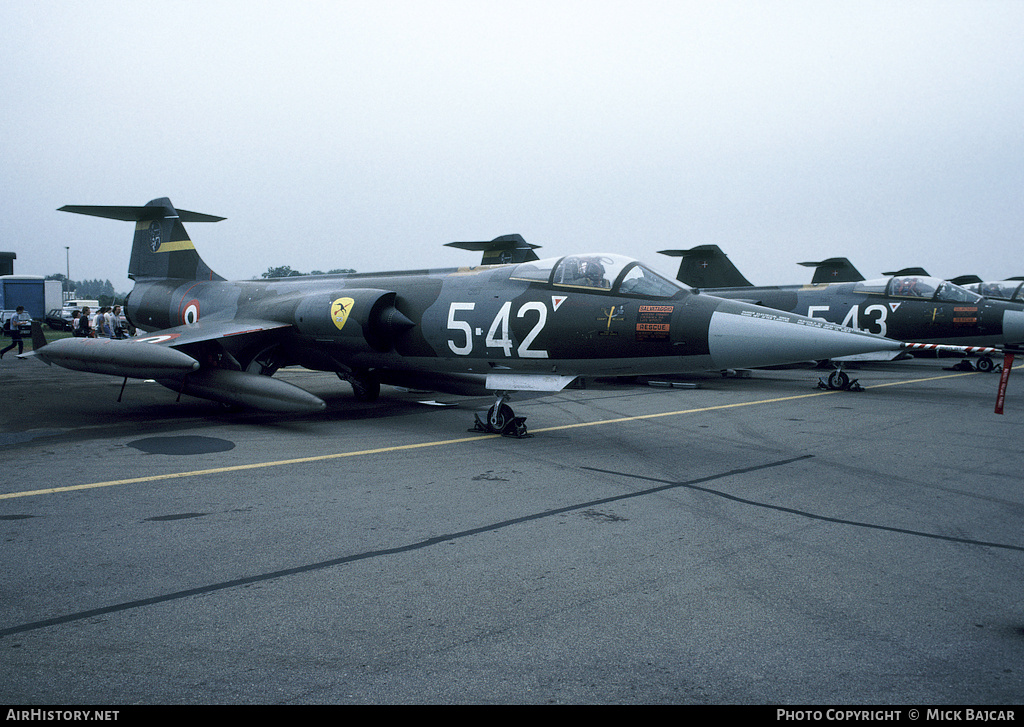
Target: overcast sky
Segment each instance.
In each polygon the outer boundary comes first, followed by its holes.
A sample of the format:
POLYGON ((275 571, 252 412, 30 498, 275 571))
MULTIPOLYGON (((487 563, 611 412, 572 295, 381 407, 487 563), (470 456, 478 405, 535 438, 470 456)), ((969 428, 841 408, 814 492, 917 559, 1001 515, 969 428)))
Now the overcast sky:
POLYGON ((132 224, 56 212, 64 204, 140 205, 166 195, 180 208, 227 217, 222 223, 188 225, 195 246, 215 271, 228 278, 251 278, 276 265, 304 271, 352 268, 363 271, 477 264, 478 254, 441 247, 452 240, 482 240, 517 231, 548 257, 583 251, 618 251, 674 276, 677 262, 656 251, 717 243, 754 284, 808 283, 811 273, 795 263, 845 255, 868 277, 915 264, 942 278, 972 272, 991 279, 1024 273, 1024 2, 1013 0, 859 2, 451 1, 182 2, 5 0, 0 6, 0 250, 16 252, 16 274, 65 273, 67 245, 72 279, 109 279, 125 293, 132 224))

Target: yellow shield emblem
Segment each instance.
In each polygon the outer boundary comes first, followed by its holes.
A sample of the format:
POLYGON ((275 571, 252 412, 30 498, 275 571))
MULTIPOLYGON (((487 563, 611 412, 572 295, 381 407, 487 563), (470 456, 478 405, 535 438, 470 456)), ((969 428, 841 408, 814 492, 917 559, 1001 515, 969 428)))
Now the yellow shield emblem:
POLYGON ((349 297, 342 297, 333 302, 331 308, 331 318, 337 328, 341 330, 345 324, 349 316, 355 300, 349 297))

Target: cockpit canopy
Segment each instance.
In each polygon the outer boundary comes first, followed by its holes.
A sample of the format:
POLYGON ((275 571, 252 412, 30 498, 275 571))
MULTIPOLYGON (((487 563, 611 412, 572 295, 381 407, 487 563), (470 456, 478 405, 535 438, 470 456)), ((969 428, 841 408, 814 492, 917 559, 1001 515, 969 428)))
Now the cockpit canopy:
POLYGON ((672 298, 689 289, 673 280, 663 277, 638 261, 621 255, 606 253, 594 253, 520 263, 510 274, 511 279, 543 283, 559 287, 583 289, 594 292, 606 292, 617 295, 630 295, 651 298, 672 298))
POLYGON ((980 299, 979 295, 952 283, 928 276, 908 275, 884 279, 879 279, 857 282, 854 287, 855 292, 886 294, 892 297, 911 298, 948 302, 977 303, 980 299))
POLYGON ((976 293, 985 297, 1008 300, 1020 301, 1024 301, 1024 283, 1019 279, 1010 279, 1001 281, 992 281, 968 284, 964 286, 966 289, 976 293))

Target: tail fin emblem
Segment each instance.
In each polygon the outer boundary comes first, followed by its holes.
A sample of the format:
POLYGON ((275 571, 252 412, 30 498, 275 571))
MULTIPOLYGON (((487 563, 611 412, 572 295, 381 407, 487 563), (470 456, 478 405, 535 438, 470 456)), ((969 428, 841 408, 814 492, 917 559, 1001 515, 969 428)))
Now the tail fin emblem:
POLYGON ((158 221, 152 221, 149 227, 150 239, 150 247, 153 253, 158 252, 161 242, 161 236, 160 225, 158 221))

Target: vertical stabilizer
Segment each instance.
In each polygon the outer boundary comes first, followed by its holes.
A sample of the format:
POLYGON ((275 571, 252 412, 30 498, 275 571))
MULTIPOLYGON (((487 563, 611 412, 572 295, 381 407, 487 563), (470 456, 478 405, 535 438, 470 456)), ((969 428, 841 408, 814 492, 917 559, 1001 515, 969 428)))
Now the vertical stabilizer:
POLYGON ((745 278, 731 262, 723 251, 716 245, 701 245, 688 250, 664 250, 658 252, 669 256, 682 258, 676 278, 688 286, 699 288, 752 287, 751 283, 745 278))
POLYGON ((64 206, 59 210, 69 212, 125 221, 134 221, 136 225, 128 274, 131 279, 150 278, 170 278, 190 280, 220 280, 224 279, 209 268, 196 251, 182 222, 216 222, 225 218, 175 209, 168 198, 160 198, 151 201, 144 206, 64 206))

